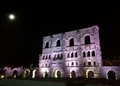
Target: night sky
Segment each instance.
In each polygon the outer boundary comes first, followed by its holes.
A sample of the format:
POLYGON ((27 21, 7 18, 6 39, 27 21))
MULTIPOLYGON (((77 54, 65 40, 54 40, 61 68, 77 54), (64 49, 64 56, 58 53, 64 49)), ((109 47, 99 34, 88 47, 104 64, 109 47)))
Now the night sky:
POLYGON ((42 37, 49 35, 60 33, 68 31, 75 30, 87 27, 90 27, 97 24, 100 29, 100 38, 102 54, 102 58, 112 58, 116 56, 120 56, 120 30, 119 32, 120 26, 120 9, 119 2, 101 2, 103 1, 95 2, 75 2, 77 3, 69 2, 42 2, 22 1, 12 2, 8 1, 2 2, 0 0, 0 64, 9 65, 21 66, 22 65, 29 66, 33 62, 34 66, 38 66, 38 62, 39 56, 42 50, 42 37), (15 20, 10 20, 8 17, 9 14, 13 13, 16 16, 15 20))

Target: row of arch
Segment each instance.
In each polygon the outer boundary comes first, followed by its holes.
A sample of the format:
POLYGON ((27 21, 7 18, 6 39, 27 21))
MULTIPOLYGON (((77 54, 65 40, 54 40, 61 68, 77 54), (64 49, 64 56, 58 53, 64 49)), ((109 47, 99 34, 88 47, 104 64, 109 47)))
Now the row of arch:
MULTIPOLYGON (((113 71, 108 71, 107 75, 107 79, 112 80, 117 80, 116 75, 117 74, 113 71)), ((53 74, 54 78, 62 78, 62 73, 63 75, 62 71, 58 70, 56 70, 53 74)), ((95 77, 95 73, 92 71, 88 71, 87 74, 87 78, 94 78, 95 77)), ((70 73, 70 78, 76 78, 77 76, 76 71, 72 70, 70 73)))
MULTIPOLYGON (((53 78, 62 78, 63 76, 63 72, 61 70, 57 69, 58 70, 53 70, 52 75, 53 78)), ((76 73, 73 69, 73 71, 71 71, 70 76, 70 78, 75 78, 76 77, 76 73)), ((46 70, 43 74, 43 78, 47 78, 48 76, 48 72, 46 70)))
POLYGON ((73 53, 74 52, 70 53, 67 53, 67 58, 71 57, 71 58, 75 57, 79 57, 78 56, 77 52, 73 53))
MULTIPOLYGON (((54 56, 53 60, 62 59, 63 59, 63 54, 54 54, 54 56)), ((44 60, 47 59, 45 60, 50 59, 51 59, 51 55, 43 55, 42 59, 44 60)))
POLYGON ((42 59, 44 60, 47 59, 51 59, 51 55, 44 55, 42 59))
MULTIPOLYGON (((67 58, 69 58, 72 57, 70 58, 77 57, 78 57, 78 53, 77 52, 73 53, 74 52, 70 53, 67 53, 67 58)), ((54 59, 53 57, 54 60, 59 59, 63 59, 63 54, 54 54, 54 59)), ((44 60, 51 59, 51 55, 43 55, 42 59, 44 60)))
POLYGON ((96 66, 96 62, 93 62, 93 65, 92 64, 91 62, 87 62, 87 65, 86 62, 84 62, 83 65, 84 66, 96 66))
MULTIPOLYGON (((22 77, 25 78, 30 77, 30 73, 32 72, 32 78, 34 78, 38 77, 37 72, 37 70, 30 71, 30 69, 25 69, 22 77)), ((18 75, 18 71, 17 70, 13 71, 13 75, 12 73, 13 78, 17 78, 21 75, 18 75)))
POLYGON ((54 54, 54 56, 53 60, 61 59, 62 61, 63 57, 63 54, 62 53, 60 54, 54 54))
MULTIPOLYGON (((86 37, 85 35, 84 42, 86 44, 90 44, 91 43, 90 38, 90 36, 88 34, 86 37)), ((70 38, 69 42, 69 46, 74 46, 74 38, 70 38)), ((56 42, 56 47, 61 46, 61 40, 59 38, 56 42)), ((48 40, 45 44, 45 48, 49 48, 50 46, 50 44, 48 40)))
POLYGON ((92 57, 90 56, 94 57, 95 55, 95 51, 89 52, 91 51, 85 52, 84 50, 83 55, 83 57, 92 57))
POLYGON ((46 63, 41 66, 43 67, 49 67, 51 65, 48 63, 46 63))
POLYGON ((78 62, 69 62, 65 65, 68 66, 78 66, 79 65, 78 62))

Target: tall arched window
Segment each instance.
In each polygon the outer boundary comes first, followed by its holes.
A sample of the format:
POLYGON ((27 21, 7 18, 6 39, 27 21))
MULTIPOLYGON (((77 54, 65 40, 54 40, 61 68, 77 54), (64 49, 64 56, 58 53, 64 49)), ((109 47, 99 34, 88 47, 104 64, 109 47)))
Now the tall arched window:
POLYGON ((57 42, 56 46, 60 46, 60 40, 57 40, 57 42))
POLYGON ((87 57, 90 57, 90 51, 87 52, 87 57))
POLYGON ((86 57, 86 55, 84 51, 83 53, 83 57, 86 57))
POLYGON ((56 53, 54 56, 54 61, 56 58, 56 53))
POLYGON ((75 57, 77 57, 77 52, 75 52, 75 57))
POLYGON ((95 51, 92 51, 92 56, 95 56, 95 51))
POLYGON ((73 57, 73 53, 71 53, 71 57, 73 57))
POLYGON ((57 58, 58 60, 60 56, 58 55, 60 54, 57 54, 57 58))
POLYGON ((45 56, 43 56, 43 61, 45 58, 45 56))
POLYGON ((46 60, 48 57, 48 55, 46 55, 46 60))
POLYGON ((63 59, 63 54, 61 54, 61 59, 63 59))
POLYGON ((49 48, 49 42, 46 42, 45 48, 49 48))
POLYGON ((49 59, 51 59, 51 55, 49 55, 49 59))
POLYGON ((74 39, 72 37, 69 42, 69 46, 74 46, 74 39))
POLYGON ((85 36, 85 44, 90 44, 91 43, 90 40, 90 36, 85 36))

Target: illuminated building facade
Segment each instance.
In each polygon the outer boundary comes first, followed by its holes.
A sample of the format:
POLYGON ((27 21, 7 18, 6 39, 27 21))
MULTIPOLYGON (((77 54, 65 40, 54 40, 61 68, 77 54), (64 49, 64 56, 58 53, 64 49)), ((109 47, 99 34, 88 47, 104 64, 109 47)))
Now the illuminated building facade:
POLYGON ((68 77, 72 78, 77 77, 84 77, 99 78, 100 76, 100 70, 102 66, 102 60, 100 48, 99 35, 99 29, 97 25, 90 27, 77 30, 67 32, 63 33, 57 34, 50 36, 43 37, 43 46, 42 53, 39 58, 39 76, 42 77, 50 77, 55 78, 68 77))

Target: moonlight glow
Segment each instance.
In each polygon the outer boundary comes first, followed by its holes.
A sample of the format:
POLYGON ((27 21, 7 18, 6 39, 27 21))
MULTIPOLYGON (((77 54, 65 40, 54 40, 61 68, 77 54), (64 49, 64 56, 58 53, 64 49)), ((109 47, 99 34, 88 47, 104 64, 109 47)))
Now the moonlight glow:
POLYGON ((15 17, 13 14, 10 14, 9 17, 12 21, 15 17))

